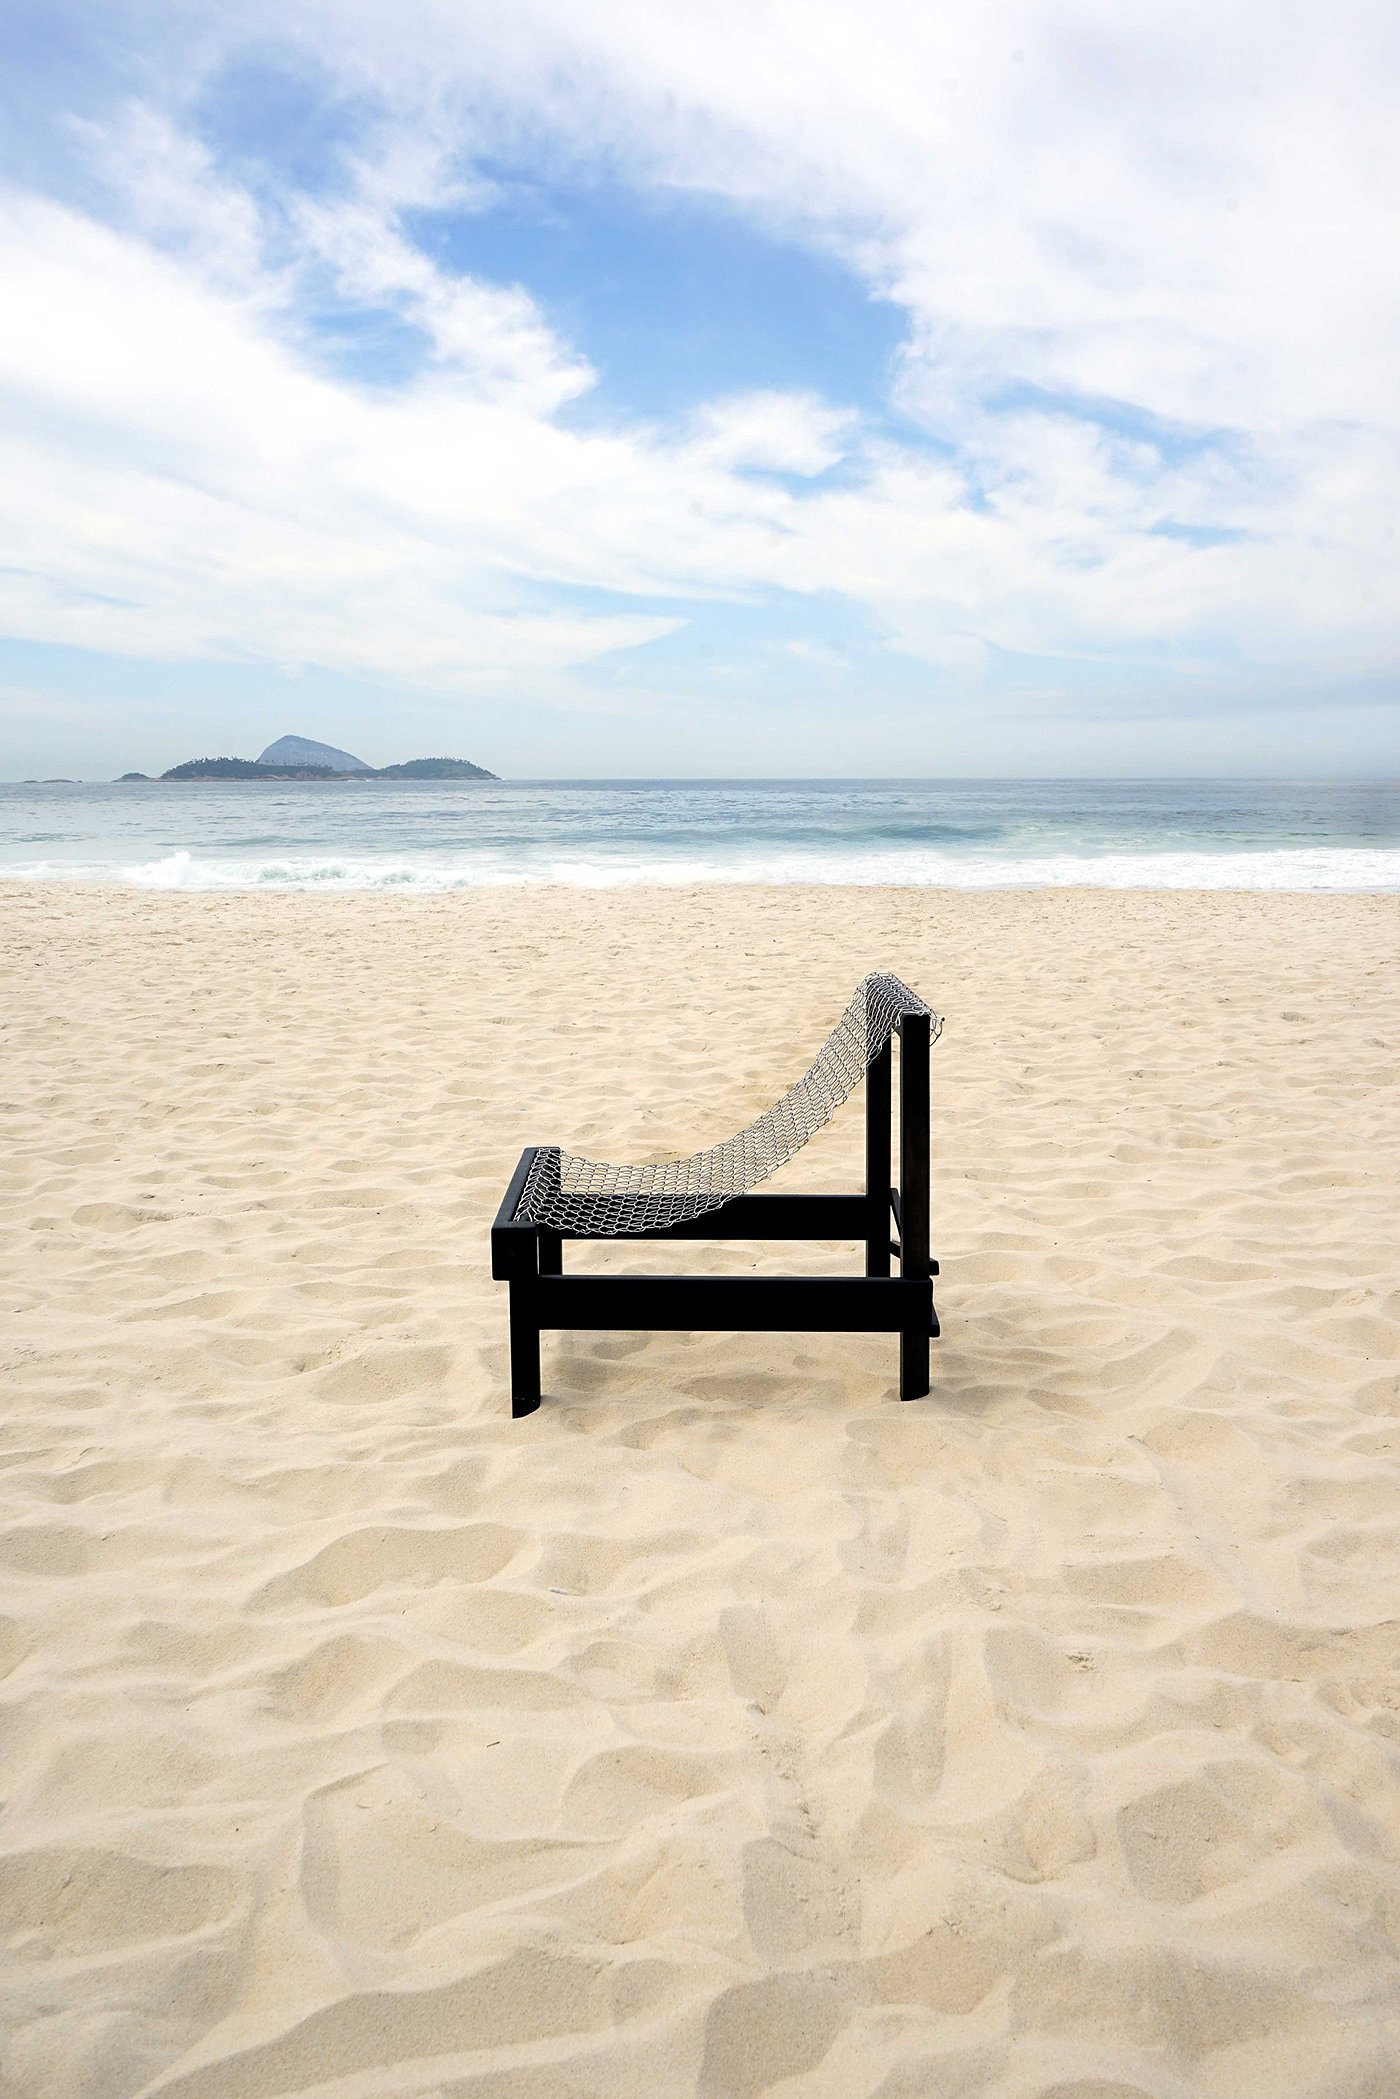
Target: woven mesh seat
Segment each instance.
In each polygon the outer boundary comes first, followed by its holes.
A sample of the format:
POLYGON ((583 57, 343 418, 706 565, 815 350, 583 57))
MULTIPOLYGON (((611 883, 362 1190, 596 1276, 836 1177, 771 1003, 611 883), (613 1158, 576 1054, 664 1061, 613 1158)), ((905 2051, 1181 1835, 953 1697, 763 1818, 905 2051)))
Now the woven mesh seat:
MULTIPOLYGON (((773 1106, 738 1135, 687 1158, 650 1165, 617 1166, 567 1154, 555 1146, 538 1149, 514 1214, 519 1222, 589 1237, 615 1237, 657 1231, 716 1211, 762 1184, 832 1118, 886 1047, 901 1014, 930 1014, 924 1002, 894 975, 877 973, 864 980, 805 1075, 773 1106)), ((931 1015, 930 1041, 941 1031, 942 1019, 931 1015)))

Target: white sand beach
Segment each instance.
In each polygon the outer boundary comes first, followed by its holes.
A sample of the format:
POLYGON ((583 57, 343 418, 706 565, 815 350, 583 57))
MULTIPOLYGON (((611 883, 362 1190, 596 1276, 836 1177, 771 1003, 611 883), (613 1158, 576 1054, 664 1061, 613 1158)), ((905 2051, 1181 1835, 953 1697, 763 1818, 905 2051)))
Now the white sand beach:
MULTIPOLYGON (((5 1113, 0 1631, 1 2099, 877 2099, 1387 2099, 1400 2085, 1400 902, 1379 896, 763 889, 467 891, 441 896, 187 895, 15 885, 0 893, 5 1113), (522 1143, 539 1140, 622 1161, 682 1153, 736 1130, 802 1071, 864 972, 892 968, 948 1017, 934 1060, 933 1250, 942 1263, 931 1397, 901 1406, 889 1337, 625 1334, 546 1337, 542 1410, 510 1420, 504 1288, 490 1282, 488 1226, 522 1143)), ((571 1265, 855 1270, 858 1249, 706 1246, 570 1253, 571 1265)), ((786 1170, 783 1186, 860 1185, 860 1097, 786 1170)))

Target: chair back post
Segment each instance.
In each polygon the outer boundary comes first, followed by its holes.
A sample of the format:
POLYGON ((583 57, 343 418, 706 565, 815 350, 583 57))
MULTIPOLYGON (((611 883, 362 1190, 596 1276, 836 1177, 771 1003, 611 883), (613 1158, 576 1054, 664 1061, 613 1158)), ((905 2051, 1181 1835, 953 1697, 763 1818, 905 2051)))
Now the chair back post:
MULTIPOLYGON (((900 1271, 905 1278, 929 1279, 931 1272, 929 1237, 930 1217, 930 1108, 929 1063, 931 1037, 930 1014, 905 1011, 900 1017, 900 1271)), ((901 1398, 925 1397, 929 1389, 929 1329, 927 1323, 919 1333, 905 1331, 901 1336, 901 1398)))
POLYGON ((901 1274, 922 1279, 930 1274, 929 1218, 930 1212, 930 1088, 929 1083, 930 1015, 906 1012, 900 1016, 900 1218, 901 1274))
POLYGON ((870 1062, 866 1072, 865 1181, 868 1212, 866 1239, 865 1272, 868 1277, 888 1277, 891 1270, 890 1204, 892 1064, 891 1041, 887 1038, 878 1055, 870 1062))

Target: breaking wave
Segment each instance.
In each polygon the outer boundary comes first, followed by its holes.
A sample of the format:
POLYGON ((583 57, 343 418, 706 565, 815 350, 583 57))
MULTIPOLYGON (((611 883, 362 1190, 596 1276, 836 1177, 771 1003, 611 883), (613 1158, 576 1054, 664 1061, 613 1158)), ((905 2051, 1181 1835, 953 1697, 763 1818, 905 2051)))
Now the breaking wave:
POLYGON ((107 883, 155 891, 224 892, 291 890, 332 892, 379 891, 438 894, 452 890, 529 883, 597 888, 647 885, 742 884, 811 884, 971 889, 1091 887, 1109 889, 1378 892, 1400 891, 1400 847, 1366 847, 1021 855, 906 847, 902 850, 733 850, 703 854, 657 851, 549 853, 483 848, 468 852, 371 856, 271 854, 266 857, 213 857, 178 849, 153 860, 135 862, 38 860, 0 869, 10 881, 107 883))

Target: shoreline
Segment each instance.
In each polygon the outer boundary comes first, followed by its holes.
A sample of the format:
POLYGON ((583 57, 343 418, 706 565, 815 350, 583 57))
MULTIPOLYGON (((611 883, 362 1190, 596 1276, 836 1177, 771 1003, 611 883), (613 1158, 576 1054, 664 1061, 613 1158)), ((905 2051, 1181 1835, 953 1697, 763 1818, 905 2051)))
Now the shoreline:
MULTIPOLYGON (((325 853, 296 875, 259 877, 227 872, 221 863, 199 863, 183 848, 159 861, 101 873, 44 862, 40 869, 0 867, 0 888, 61 892, 239 897, 282 895, 413 900, 458 895, 554 892, 562 894, 739 891, 970 896, 1056 894, 1212 896, 1391 896, 1400 894, 1400 849, 1319 849, 1316 859, 1331 851, 1351 862, 1369 852, 1387 865, 1369 881, 1358 881, 1347 869, 1336 882, 1231 881, 1118 879, 1078 880, 1073 873, 1030 881, 1011 874, 1003 878, 895 880, 874 871, 868 875, 754 872, 743 868, 697 876, 692 862, 669 876, 653 866, 642 872, 600 873, 594 862, 574 876, 523 871, 463 874, 387 861, 373 874, 363 867, 349 876, 340 871, 352 855, 325 853)), ((1285 856, 1268 851, 1256 855, 1173 855, 1173 860, 1206 859, 1234 871, 1241 860, 1276 860, 1285 856)))

